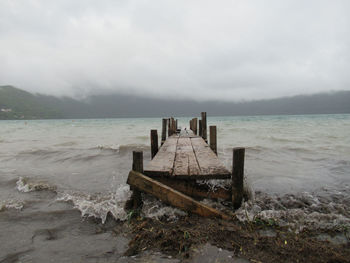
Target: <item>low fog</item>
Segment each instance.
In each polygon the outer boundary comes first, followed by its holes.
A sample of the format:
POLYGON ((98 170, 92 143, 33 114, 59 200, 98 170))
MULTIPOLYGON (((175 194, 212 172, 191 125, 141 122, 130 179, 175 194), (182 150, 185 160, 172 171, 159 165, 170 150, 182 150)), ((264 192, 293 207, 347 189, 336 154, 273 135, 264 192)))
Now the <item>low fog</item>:
POLYGON ((213 100, 236 101, 255 100, 350 89, 350 28, 350 1, 295 0, 243 1, 172 1, 156 0, 152 1, 72 0, 52 1, 46 0, 26 1, 22 0, 8 1, 0 1, 0 85, 8 84, 35 93, 82 98, 93 95, 114 93, 166 99, 193 99, 199 101, 213 100))

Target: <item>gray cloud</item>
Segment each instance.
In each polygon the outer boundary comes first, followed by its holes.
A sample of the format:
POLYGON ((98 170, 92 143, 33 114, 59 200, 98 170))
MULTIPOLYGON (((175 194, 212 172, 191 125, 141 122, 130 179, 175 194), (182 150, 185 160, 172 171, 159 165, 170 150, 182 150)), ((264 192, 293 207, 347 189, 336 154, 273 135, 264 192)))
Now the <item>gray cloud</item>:
POLYGON ((335 90, 350 90, 350 46, 350 1, 295 0, 287 1, 191 1, 137 0, 123 1, 63 0, 59 1, 37 0, 1 0, 0 8, 0 84, 11 84, 28 91, 57 95, 81 96, 114 91, 131 94, 173 98, 184 98, 232 100, 270 98, 335 90))

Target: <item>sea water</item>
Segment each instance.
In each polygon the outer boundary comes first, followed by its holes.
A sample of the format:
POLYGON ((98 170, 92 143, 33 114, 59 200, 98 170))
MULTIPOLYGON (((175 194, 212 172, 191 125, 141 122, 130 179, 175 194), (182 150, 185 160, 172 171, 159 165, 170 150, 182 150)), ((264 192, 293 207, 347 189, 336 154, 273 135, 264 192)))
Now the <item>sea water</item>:
MULTIPOLYGON (((116 249, 123 251, 125 243, 118 248, 111 247, 113 237, 108 234, 97 240, 92 236, 93 226, 80 218, 90 217, 105 222, 108 213, 119 220, 126 220, 128 216, 122 207, 131 194, 126 179, 132 164, 132 150, 143 150, 145 165, 150 159, 150 129, 157 129, 161 134, 161 118, 120 118, 116 119, 53 120, 34 120, 0 121, 0 261, 13 257, 25 262, 36 262, 48 257, 61 262, 74 260, 79 261, 83 257, 86 262, 101 250, 116 249)), ((218 156, 228 169, 232 169, 232 147, 246 147, 245 169, 246 187, 251 191, 251 198, 245 202, 236 215, 242 220, 253 220, 258 217, 264 219, 273 218, 281 224, 285 224, 298 231, 305 227, 326 228, 350 226, 350 114, 338 115, 261 116, 243 117, 208 117, 208 125, 217 125, 218 156)), ((185 212, 164 205, 154 199, 146 199, 143 210, 144 216, 159 217, 165 216, 172 220, 185 212)), ((190 118, 181 117, 178 126, 187 128, 190 118)))

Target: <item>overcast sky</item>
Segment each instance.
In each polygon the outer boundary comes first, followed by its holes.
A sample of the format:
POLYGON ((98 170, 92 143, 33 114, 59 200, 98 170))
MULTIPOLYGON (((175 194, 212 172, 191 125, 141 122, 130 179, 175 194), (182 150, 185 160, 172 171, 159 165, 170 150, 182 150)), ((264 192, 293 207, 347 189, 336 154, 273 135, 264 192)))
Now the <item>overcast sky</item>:
POLYGON ((350 1, 322 0, 230 1, 134 0, 0 0, 0 85, 9 84, 33 92, 80 97, 93 93, 116 91, 124 93, 172 98, 219 99, 236 101, 278 97, 338 90, 350 90, 350 1))

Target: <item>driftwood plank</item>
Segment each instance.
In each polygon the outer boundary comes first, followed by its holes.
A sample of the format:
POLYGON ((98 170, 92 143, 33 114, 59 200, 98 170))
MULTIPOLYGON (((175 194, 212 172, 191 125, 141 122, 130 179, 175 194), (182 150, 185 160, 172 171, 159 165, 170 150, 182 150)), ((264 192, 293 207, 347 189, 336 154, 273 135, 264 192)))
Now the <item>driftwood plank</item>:
POLYGON ((200 170, 200 176, 197 178, 206 179, 226 179, 231 177, 231 174, 219 160, 215 154, 205 142, 202 138, 196 137, 191 138, 192 145, 200 170))
POLYGON ((215 209, 200 203, 188 196, 167 186, 140 173, 135 171, 130 171, 127 182, 130 185, 139 189, 140 190, 152 195, 169 204, 184 210, 192 212, 205 217, 216 217, 224 219, 229 219, 230 217, 226 215, 215 209))
POLYGON ((173 173, 173 177, 176 178, 183 178, 183 177, 187 178, 192 176, 196 176, 200 174, 200 170, 195 156, 193 150, 191 142, 191 139, 186 137, 180 137, 178 140, 177 144, 175 160, 173 173))
POLYGON ((175 157, 177 143, 178 137, 176 136, 171 136, 166 140, 153 159, 148 164, 145 168, 144 171, 145 174, 151 176, 169 176, 173 173, 173 169, 175 157))

